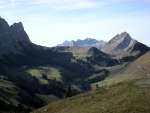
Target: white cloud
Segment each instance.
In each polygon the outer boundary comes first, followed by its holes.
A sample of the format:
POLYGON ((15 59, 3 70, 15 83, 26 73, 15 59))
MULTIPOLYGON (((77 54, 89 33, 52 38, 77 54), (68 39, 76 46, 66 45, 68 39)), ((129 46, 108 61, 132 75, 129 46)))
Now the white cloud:
POLYGON ((51 8, 53 9, 60 10, 65 9, 70 10, 74 9, 75 10, 80 9, 95 8, 103 8, 103 6, 107 6, 110 5, 108 6, 114 5, 119 3, 123 4, 128 3, 148 3, 149 5, 150 1, 150 0, 31 0, 32 2, 32 4, 37 5, 47 5, 51 8))
POLYGON ((58 8, 58 10, 63 9, 80 9, 93 8, 98 6, 97 2, 95 1, 97 0, 32 0, 32 3, 37 5, 46 4, 44 5, 49 5, 49 7, 57 10, 58 8))
POLYGON ((132 3, 130 2, 135 3, 133 2, 138 3, 148 3, 149 5, 150 1, 150 0, 0 0, 0 7, 4 7, 5 5, 10 6, 14 8, 16 5, 16 7, 19 6, 27 4, 28 6, 41 5, 47 6, 52 9, 59 10, 78 10, 82 9, 97 8, 97 7, 100 8, 105 8, 104 6, 110 5, 108 6, 114 5, 120 3, 124 4, 127 3, 132 3))

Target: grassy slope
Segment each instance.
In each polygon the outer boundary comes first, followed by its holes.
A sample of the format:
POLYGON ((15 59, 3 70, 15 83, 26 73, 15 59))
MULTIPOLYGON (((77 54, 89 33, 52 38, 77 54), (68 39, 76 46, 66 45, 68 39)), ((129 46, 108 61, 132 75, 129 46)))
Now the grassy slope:
POLYGON ((132 80, 136 79, 149 78, 150 78, 150 52, 148 52, 142 56, 135 61, 129 65, 128 64, 127 68, 124 69, 118 73, 113 75, 109 77, 104 81, 98 84, 109 85, 123 81, 127 81, 132 79, 132 80))
POLYGON ((67 52, 71 52, 75 58, 76 57, 77 59, 81 59, 86 57, 91 56, 88 52, 90 48, 88 47, 67 47, 62 50, 58 50, 60 51, 67 52))
POLYGON ((16 86, 11 82, 6 80, 0 80, 0 92, 1 90, 0 95, 0 101, 3 100, 4 100, 6 104, 10 104, 12 101, 12 105, 15 105, 15 101, 16 103, 15 99, 17 95, 18 92, 16 91, 18 90, 16 86), (8 99, 11 98, 11 100, 8 99))
POLYGON ((48 84, 48 81, 43 78, 43 75, 47 76, 48 79, 54 80, 54 79, 58 81, 62 81, 62 79, 60 71, 58 69, 51 67, 38 67, 34 68, 31 68, 27 70, 27 74, 28 73, 40 80, 40 83, 43 84, 48 84))
POLYGON ((130 74, 144 77, 147 77, 145 78, 150 77, 150 52, 147 52, 146 54, 141 57, 129 66, 127 70, 126 69, 126 73, 130 73, 130 74))
POLYGON ((149 90, 150 85, 145 86, 147 87, 141 87, 138 83, 137 85, 137 81, 131 81, 133 82, 121 83, 117 84, 109 87, 101 88, 95 91, 93 91, 83 94, 70 98, 58 101, 50 104, 38 110, 33 112, 34 113, 149 113, 150 109, 149 104, 150 106, 150 88, 149 90))

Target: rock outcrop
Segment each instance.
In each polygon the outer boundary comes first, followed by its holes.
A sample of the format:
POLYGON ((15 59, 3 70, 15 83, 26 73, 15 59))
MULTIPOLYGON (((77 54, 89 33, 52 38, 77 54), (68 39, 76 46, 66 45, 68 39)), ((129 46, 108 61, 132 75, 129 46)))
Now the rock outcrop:
POLYGON ((137 41, 132 38, 131 37, 127 32, 123 32, 123 33, 117 35, 107 43, 104 47, 103 49, 102 47, 102 51, 115 57, 116 58, 123 59, 121 58, 129 57, 133 57, 135 58, 141 55, 142 55, 149 50, 149 49, 150 48, 145 45, 137 41))
POLYGON ((28 36, 24 30, 23 26, 21 22, 13 24, 14 25, 9 26, 7 22, 4 19, 0 18, 0 49, 1 53, 0 51, 0 56, 2 55, 6 55, 11 53, 16 54, 22 54, 23 48, 24 47, 28 47, 32 44, 31 43, 28 36))

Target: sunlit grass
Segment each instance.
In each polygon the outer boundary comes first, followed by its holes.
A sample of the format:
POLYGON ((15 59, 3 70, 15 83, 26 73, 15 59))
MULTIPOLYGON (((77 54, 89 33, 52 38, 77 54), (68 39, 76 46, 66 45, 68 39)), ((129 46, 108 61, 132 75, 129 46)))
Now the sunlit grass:
POLYGON ((93 91, 83 94, 70 98, 62 100, 52 103, 47 106, 40 109, 32 113, 149 113, 150 109, 149 104, 150 106, 150 89, 148 88, 142 88, 134 84, 136 82, 132 81, 134 82, 129 82, 121 83, 108 87, 104 87, 100 88, 95 91, 93 91))

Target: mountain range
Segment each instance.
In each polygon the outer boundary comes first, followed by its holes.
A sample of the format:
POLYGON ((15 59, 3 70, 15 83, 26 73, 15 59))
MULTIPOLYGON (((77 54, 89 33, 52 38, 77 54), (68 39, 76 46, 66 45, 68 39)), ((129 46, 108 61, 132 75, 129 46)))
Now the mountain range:
POLYGON ((87 38, 83 40, 78 39, 77 41, 71 40, 73 41, 66 41, 63 43, 56 46, 69 47, 95 47, 103 52, 115 57, 119 59, 119 58, 130 57, 128 56, 133 57, 137 57, 141 55, 149 50, 149 49, 150 48, 145 45, 139 42, 134 39, 126 32, 122 32, 121 34, 118 34, 111 39, 111 40, 107 42, 100 40, 102 41, 95 40, 97 39, 87 38))
POLYGON ((0 107, 1 105, 0 112, 4 113, 11 112, 30 112, 30 111, 46 105, 51 102, 56 101, 77 95, 78 94, 93 90, 93 86, 99 87, 102 84, 110 84, 115 82, 109 82, 112 81, 117 80, 117 82, 125 80, 121 78, 127 77, 128 79, 133 76, 138 75, 137 72, 142 76, 149 75, 149 47, 135 40, 126 32, 119 34, 114 37, 108 42, 103 41, 99 41, 95 39, 88 38, 84 40, 70 41, 66 41, 62 44, 55 47, 46 47, 34 44, 30 40, 21 22, 14 24, 10 26, 3 18, 0 18, 0 107), (144 69, 145 73, 142 71, 138 70, 139 66, 135 68, 136 65, 142 65, 140 69, 143 69, 143 65, 145 65, 144 69), (135 69, 135 74, 130 72, 135 69), (129 77, 123 75, 130 75, 129 77), (144 61, 146 63, 141 63, 144 61))
POLYGON ((83 40, 79 39, 75 41, 74 40, 70 41, 66 41, 68 40, 64 41, 62 44, 56 45, 59 46, 63 46, 76 47, 95 47, 99 49, 103 47, 105 47, 103 46, 107 43, 106 42, 101 40, 102 41, 99 41, 95 39, 89 38, 87 38, 83 40))

